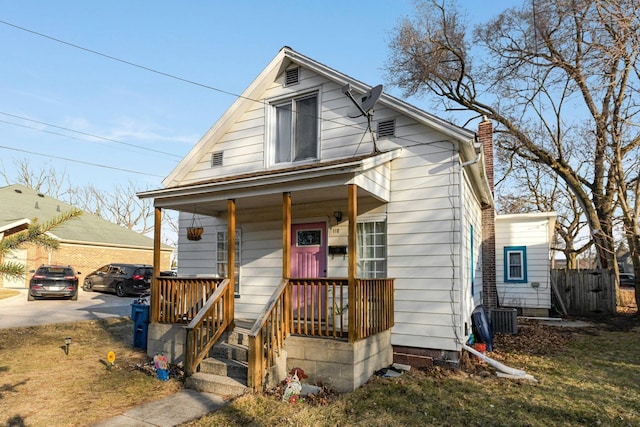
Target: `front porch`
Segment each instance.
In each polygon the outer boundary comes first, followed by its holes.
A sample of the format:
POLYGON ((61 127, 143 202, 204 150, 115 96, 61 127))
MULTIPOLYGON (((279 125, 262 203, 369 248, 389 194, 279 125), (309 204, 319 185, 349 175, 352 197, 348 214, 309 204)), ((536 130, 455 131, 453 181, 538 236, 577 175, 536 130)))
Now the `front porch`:
MULTIPOLYGON (((358 188, 355 184, 346 184, 348 205, 346 249, 347 277, 292 277, 292 231, 291 192, 282 192, 281 213, 282 279, 264 305, 252 324, 248 337, 248 386, 257 391, 283 380, 292 362, 304 370, 312 380, 334 385, 341 390, 352 390, 363 384, 375 371, 392 364, 391 329, 394 323, 394 280, 386 278, 366 279, 356 277, 357 265, 356 247, 358 188), (332 347, 313 343, 307 340, 332 340, 332 346, 341 348, 334 352, 324 352, 324 358, 316 352, 310 358, 308 348, 332 347), (291 362, 287 360, 287 351, 292 351, 291 362), (285 341, 289 336, 295 336, 296 340, 285 341)), ((151 287, 151 305, 148 354, 163 351, 173 362, 183 362, 186 376, 190 376, 197 372, 213 346, 225 332, 234 330, 236 313, 235 274, 226 274, 227 277, 202 276, 164 277, 159 276, 159 263, 154 263, 155 272, 151 287)), ((226 272, 234 271, 236 252, 236 199, 226 199, 226 272)), ((155 241, 158 248, 160 240, 161 209, 156 203, 156 222, 155 241)))
MULTIPOLYGON (((347 278, 298 278, 283 280, 258 318, 252 325, 249 335, 248 386, 256 391, 273 386, 283 379, 292 366, 301 367, 309 377, 309 381, 324 383, 339 391, 349 391, 361 386, 375 371, 392 364, 390 329, 393 324, 393 279, 356 279, 351 287, 347 278)), ((151 316, 147 351, 150 356, 162 352, 174 363, 183 362, 186 376, 194 374, 213 346, 226 330, 234 329, 235 321, 231 307, 234 296, 229 297, 230 280, 225 278, 155 277, 152 286, 151 316)))

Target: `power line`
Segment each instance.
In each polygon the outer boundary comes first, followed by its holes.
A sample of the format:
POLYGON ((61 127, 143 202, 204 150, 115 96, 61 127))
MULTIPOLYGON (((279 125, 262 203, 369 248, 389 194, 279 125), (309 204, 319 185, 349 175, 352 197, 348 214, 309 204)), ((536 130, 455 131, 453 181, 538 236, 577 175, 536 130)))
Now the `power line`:
MULTIPOLYGON (((182 157, 178 155, 133 144, 124 142, 109 138, 103 137, 96 135, 64 127, 43 122, 0 111, 0 114, 11 117, 47 126, 87 136, 94 138, 116 143, 144 150, 175 157, 181 159, 182 157)), ((74 139, 78 139, 67 135, 44 130, 39 129, 15 123, 0 120, 2 122, 36 130, 61 136, 65 136, 74 139)))
MULTIPOLYGON (((112 60, 137 68, 197 86, 235 97, 262 104, 267 105, 266 101, 256 99, 248 97, 205 84, 181 77, 146 66, 142 65, 107 54, 66 41, 14 24, 10 23, 6 21, 0 20, 0 23, 59 43, 112 60)), ((333 119, 328 119, 317 116, 313 116, 323 121, 335 123, 344 126, 360 129, 360 127, 350 123, 343 123, 333 119)))
MULTIPOLYGON (((146 66, 142 65, 107 54, 69 42, 14 24, 10 23, 6 21, 0 20, 0 23, 56 42, 87 52, 128 65, 134 67, 160 75, 181 81, 190 84, 204 88, 235 97, 244 99, 266 105, 266 101, 251 98, 205 84, 181 77, 146 66)), ((313 116, 322 121, 335 123, 344 126, 359 129, 361 127, 355 124, 341 122, 334 119, 329 119, 318 116, 313 116)), ((419 142, 405 137, 395 137, 395 138, 419 144, 419 142)), ((94 137, 120 143, 122 142, 99 137, 91 134, 85 134, 94 137)), ((49 125, 62 129, 66 129, 53 125, 49 125)), ((179 157, 170 153, 169 155, 179 157)))
POLYGON ((0 149, 10 150, 43 157, 51 158, 83 164, 97 167, 107 169, 120 171, 130 173, 161 178, 165 178, 163 176, 132 170, 114 167, 77 160, 48 154, 44 154, 36 152, 20 149, 0 145, 0 149))
POLYGON ((1 20, 0 23, 7 25, 20 30, 72 47, 122 63, 131 66, 161 75, 185 82, 191 84, 236 97, 243 97, 237 94, 191 80, 174 75, 145 66, 141 65, 110 55, 72 43, 23 27, 1 20))

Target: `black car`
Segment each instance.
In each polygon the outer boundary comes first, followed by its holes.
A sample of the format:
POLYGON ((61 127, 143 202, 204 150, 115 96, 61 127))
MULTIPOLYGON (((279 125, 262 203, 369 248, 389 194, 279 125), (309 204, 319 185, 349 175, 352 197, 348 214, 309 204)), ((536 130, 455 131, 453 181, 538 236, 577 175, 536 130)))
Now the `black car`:
POLYGON ((28 295, 28 301, 32 301, 36 298, 59 297, 69 298, 76 301, 78 297, 78 279, 77 274, 71 266, 46 265, 42 265, 36 271, 32 271, 33 275, 30 280, 28 295))
POLYGON ((83 286, 83 291, 104 291, 114 293, 121 297, 128 295, 140 295, 149 290, 151 279, 153 275, 153 266, 144 264, 131 264, 115 263, 106 265, 86 276, 83 286))
POLYGON ((635 275, 631 273, 619 273, 620 286, 633 287, 635 286, 635 275))

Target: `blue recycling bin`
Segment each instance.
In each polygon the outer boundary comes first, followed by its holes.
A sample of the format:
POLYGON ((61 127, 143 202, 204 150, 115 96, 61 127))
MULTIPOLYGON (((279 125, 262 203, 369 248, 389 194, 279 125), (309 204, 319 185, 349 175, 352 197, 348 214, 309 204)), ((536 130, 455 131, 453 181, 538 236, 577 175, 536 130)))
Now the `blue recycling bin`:
POLYGON ((146 350, 147 348, 147 341, 149 318, 149 306, 145 304, 140 304, 132 303, 131 318, 134 324, 133 343, 133 347, 140 348, 146 350))

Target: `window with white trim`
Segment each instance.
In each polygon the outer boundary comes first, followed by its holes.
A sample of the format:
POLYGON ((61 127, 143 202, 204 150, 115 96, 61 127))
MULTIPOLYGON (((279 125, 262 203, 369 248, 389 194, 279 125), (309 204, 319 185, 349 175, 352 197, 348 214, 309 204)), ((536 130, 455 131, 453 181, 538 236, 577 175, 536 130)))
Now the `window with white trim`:
POLYGON ((292 99, 282 103, 274 104, 275 114, 275 129, 272 147, 272 158, 274 164, 295 162, 318 159, 319 135, 318 94, 312 94, 292 99))
MULTIPOLYGON (((227 231, 218 231, 216 235, 217 239, 216 249, 217 247, 217 273, 218 277, 228 277, 227 272, 228 246, 227 231)), ((240 269, 241 261, 240 257, 241 253, 241 234, 239 229, 236 230, 235 251, 235 287, 234 291, 236 296, 240 294, 240 269)))
POLYGON ((386 221, 373 221, 371 222, 362 222, 357 224, 357 276, 361 278, 385 278, 387 273, 386 270, 387 266, 386 251, 386 221))
POLYGON ((509 246, 504 248, 504 281, 514 283, 527 283, 527 267, 526 246, 509 246))

